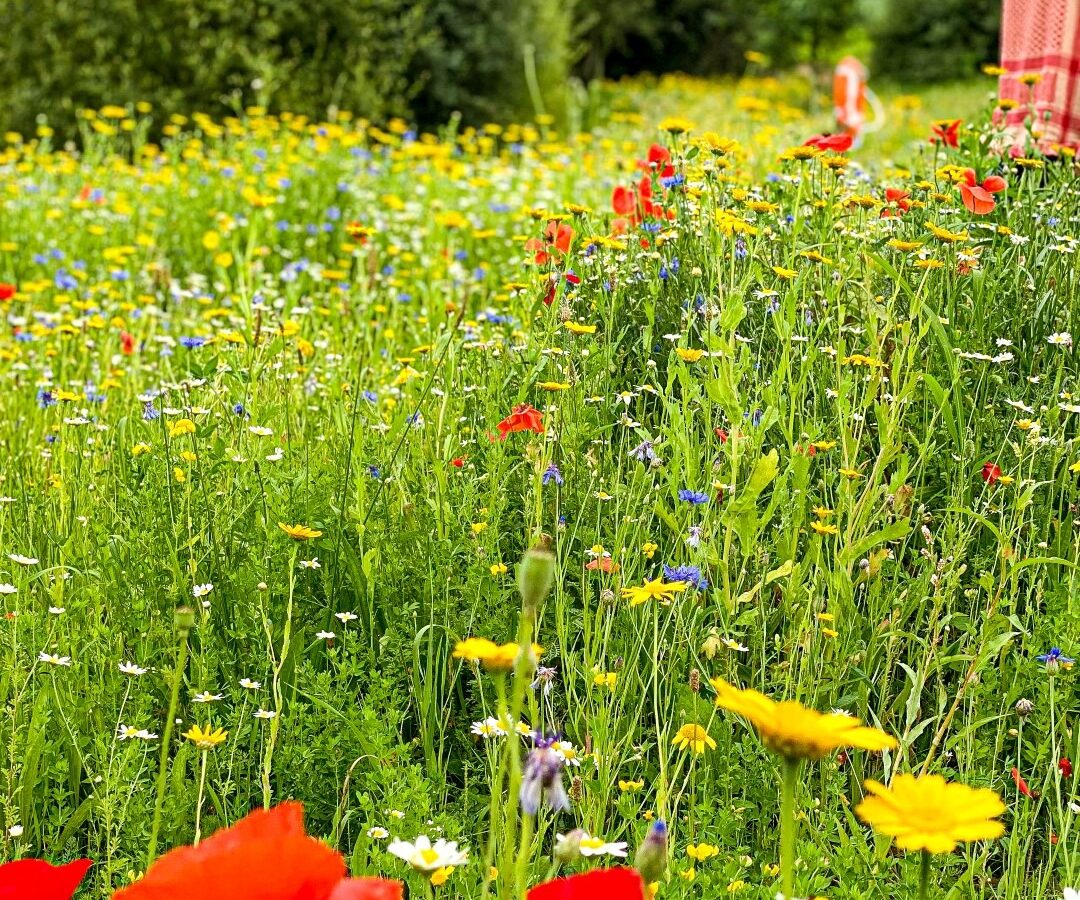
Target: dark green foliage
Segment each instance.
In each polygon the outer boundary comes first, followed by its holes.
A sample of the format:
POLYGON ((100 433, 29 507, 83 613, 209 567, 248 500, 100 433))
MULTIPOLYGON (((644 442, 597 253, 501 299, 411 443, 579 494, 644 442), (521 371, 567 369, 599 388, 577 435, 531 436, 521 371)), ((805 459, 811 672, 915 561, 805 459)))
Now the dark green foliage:
POLYGON ((252 103, 322 118, 334 106, 377 120, 418 115, 425 122, 443 122, 456 110, 475 122, 521 115, 531 109, 523 60, 526 41, 536 44, 536 69, 545 104, 559 111, 559 93, 568 73, 569 12, 560 5, 542 0, 420 0, 411 3, 400 0, 153 0, 0 0, 0 83, 5 85, 5 102, 0 108, 0 128, 32 133, 37 115, 46 114, 51 125, 69 134, 78 108, 151 101, 159 122, 172 113, 206 112, 217 117, 252 103))
POLYGON ((931 4, 918 0, 888 0, 884 13, 874 27, 875 49, 873 68, 875 73, 908 82, 926 82, 969 77, 977 72, 981 63, 997 61, 1001 0, 940 0, 931 4))
MULTIPOLYGON (((802 63, 827 67, 865 23, 860 0, 575 0, 147 0, 0 0, 0 84, 4 84, 0 129, 31 134, 41 114, 65 137, 71 136, 79 108, 150 101, 158 128, 170 114, 202 111, 218 118, 251 104, 322 118, 335 107, 380 121, 400 115, 429 126, 443 124, 457 111, 470 123, 516 118, 543 110, 561 118, 566 111, 566 82, 571 72, 585 79, 650 72, 682 71, 704 75, 744 72, 748 49, 766 53, 772 69, 802 63)), ((875 74, 914 81, 965 76, 996 54, 998 0, 947 0, 929 5, 916 0, 887 0, 876 20, 875 74)))

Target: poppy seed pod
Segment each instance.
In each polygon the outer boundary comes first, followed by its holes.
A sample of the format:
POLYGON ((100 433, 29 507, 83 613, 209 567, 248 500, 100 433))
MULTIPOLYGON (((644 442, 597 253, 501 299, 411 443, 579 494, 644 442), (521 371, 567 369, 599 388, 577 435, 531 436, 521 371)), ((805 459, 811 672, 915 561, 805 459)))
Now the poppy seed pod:
POLYGON ((537 544, 525 553, 518 568, 518 586, 524 609, 527 613, 534 613, 541 605, 550 591, 554 579, 555 557, 550 548, 550 538, 544 535, 537 544))

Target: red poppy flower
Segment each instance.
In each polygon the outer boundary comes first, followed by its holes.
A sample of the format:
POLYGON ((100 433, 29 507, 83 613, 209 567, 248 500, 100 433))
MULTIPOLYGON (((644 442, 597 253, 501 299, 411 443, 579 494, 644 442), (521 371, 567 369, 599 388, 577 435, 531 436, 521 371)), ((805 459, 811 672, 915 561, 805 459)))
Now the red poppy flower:
POLYGON ((1011 768, 1011 775, 1019 792, 1025 796, 1032 798, 1036 796, 1030 788, 1016 767, 1011 768))
POLYGON ((497 425, 500 440, 505 440, 510 433, 525 431, 532 431, 539 434, 544 434, 544 429, 541 413, 529 404, 521 404, 513 408, 512 413, 497 425))
POLYGON ((70 900, 92 863, 90 860, 77 860, 62 866, 54 866, 43 860, 25 859, 0 865, 0 900, 25 900, 30 897, 36 900, 70 900))
POLYGON ((728 432, 724 429, 720 427, 716 427, 714 430, 714 433, 721 443, 726 443, 729 437, 728 432))
POLYGON ((911 204, 909 200, 910 192, 897 188, 886 188, 886 206, 881 213, 881 217, 888 217, 901 216, 910 209, 911 204))
POLYGON ((17 290, 16 285, 7 283, 0 282, 0 301, 8 301, 13 297, 17 290))
POLYGON ((932 125, 931 143, 942 143, 946 146, 952 148, 958 148, 958 136, 959 130, 962 120, 958 119, 939 121, 932 125))
POLYGON ((1002 469, 995 463, 989 461, 983 464, 981 471, 981 476, 988 485, 993 486, 999 480, 1002 475, 1002 469))
POLYGON ((988 176, 981 184, 976 181, 976 175, 973 169, 968 168, 964 172, 964 181, 959 185, 962 199, 965 207, 974 214, 983 215, 992 211, 996 207, 996 203, 991 194, 1005 190, 1008 184, 999 176, 988 176))
POLYGON ((556 879, 534 887, 527 892, 527 900, 641 900, 645 895, 645 888, 640 875, 635 870, 624 868, 613 868, 604 870, 596 870, 568 877, 556 879))
POLYGON ((804 146, 810 146, 825 151, 839 153, 845 152, 853 147, 854 137, 849 133, 841 134, 822 134, 814 135, 804 142, 804 146))
POLYGON ((131 355, 134 351, 136 342, 134 336, 126 331, 122 331, 120 335, 121 350, 124 355, 131 355))
POLYGON ((1064 778, 1068 778, 1072 777, 1073 771, 1073 766, 1071 762, 1067 757, 1063 757, 1059 762, 1059 770, 1064 778))
POLYGON ((533 238, 526 242, 525 246, 527 250, 537 252, 533 260, 539 265, 546 265, 554 257, 561 257, 568 252, 574 233, 572 227, 565 223, 560 223, 555 220, 550 220, 546 227, 543 240, 533 238))
POLYGON ((655 143, 649 147, 646 161, 638 164, 648 171, 656 172, 662 178, 671 178, 674 174, 674 168, 670 161, 670 152, 662 145, 655 143))
POLYGON ((619 572, 619 564, 615 563, 610 556, 602 556, 588 562, 585 567, 587 571, 601 571, 605 573, 619 572))
POLYGON ((207 892, 234 900, 403 900, 402 883, 376 878, 346 878, 346 866, 342 855, 304 833, 302 805, 289 801, 271 809, 253 812, 232 826, 216 833, 196 847, 185 847, 174 850, 154 862, 141 880, 115 893, 114 900, 176 900, 203 895, 207 892))

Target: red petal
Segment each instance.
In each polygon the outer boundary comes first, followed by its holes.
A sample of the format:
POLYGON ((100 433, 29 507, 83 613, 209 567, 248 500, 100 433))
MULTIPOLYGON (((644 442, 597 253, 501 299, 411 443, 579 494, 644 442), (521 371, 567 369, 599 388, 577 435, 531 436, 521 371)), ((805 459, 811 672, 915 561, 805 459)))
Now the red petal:
POLYGON ((664 146, 654 143, 649 147, 647 158, 650 165, 658 168, 663 164, 667 163, 670 158, 670 153, 664 146))
POLYGON ((965 183, 969 186, 975 186, 977 183, 975 171, 971 168, 967 168, 962 173, 965 183))
POLYGON ((970 187, 966 184, 961 184, 960 189, 963 202, 966 208, 971 212, 977 215, 984 215, 995 209, 996 203, 990 194, 981 187, 977 186, 970 187))
POLYGON ((304 833, 302 805, 290 801, 269 810, 254 812, 230 827, 217 832, 197 847, 185 847, 171 851, 151 865, 143 879, 115 894, 113 900, 177 900, 204 895, 211 888, 214 895, 235 900, 262 900, 281 897, 290 900, 326 900, 333 888, 346 876, 346 866, 340 854, 304 833))
POLYGON ((77 860, 62 866, 54 866, 44 860, 24 859, 0 865, 0 898, 6 900, 70 900, 92 863, 90 860, 77 860))
POLYGON ((618 186, 613 190, 612 201, 612 206, 615 213, 621 216, 630 215, 634 210, 636 205, 636 201, 629 189, 624 186, 618 186))
POLYGON ((378 878, 350 878, 339 882, 327 900, 403 900, 403 886, 401 882, 378 878))
POLYGON ((605 870, 596 870, 573 876, 554 880, 537 886, 528 891, 527 900, 642 900, 645 895, 645 887, 639 874, 634 870, 623 868, 614 868, 605 870))
POLYGON ((991 193, 995 193, 1003 191, 1007 189, 1007 183, 1002 177, 994 175, 995 176, 989 176, 983 181, 982 186, 985 190, 991 193))

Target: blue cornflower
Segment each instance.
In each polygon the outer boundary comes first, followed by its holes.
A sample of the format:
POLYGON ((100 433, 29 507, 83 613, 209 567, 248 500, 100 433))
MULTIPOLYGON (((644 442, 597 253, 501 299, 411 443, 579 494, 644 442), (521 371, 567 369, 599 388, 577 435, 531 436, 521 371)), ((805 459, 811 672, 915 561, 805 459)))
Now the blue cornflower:
POLYGON ((710 585, 697 565, 685 565, 672 567, 665 564, 663 568, 665 582, 685 582, 699 590, 705 590, 710 585))
POLYGON ((542 476, 542 485, 547 486, 552 480, 557 485, 562 485, 564 481, 559 468, 552 462, 544 472, 542 476))
POLYGON ((653 441, 645 440, 631 450, 629 455, 643 463, 651 463, 658 458, 653 449, 653 441))
POLYGON ((1061 649, 1057 647, 1052 647, 1048 653, 1042 654, 1036 657, 1037 661, 1044 664, 1049 674, 1055 674, 1062 668, 1070 668, 1075 663, 1075 659, 1063 655, 1061 649))
POLYGON ((37 394, 37 400, 39 407, 43 409, 51 407, 57 403, 55 396, 52 391, 44 389, 40 389, 37 394))
POLYGON ((378 397, 376 393, 370 390, 364 390, 361 395, 364 400, 372 404, 377 403, 378 397))
POLYGON ((678 500, 697 505, 707 504, 710 498, 708 494, 684 488, 679 490, 678 495, 678 500))
POLYGON ((378 467, 374 465, 367 466, 367 470, 369 477, 375 480, 381 480, 381 473, 378 467))
POLYGON ((188 349, 196 349, 203 346, 207 340, 205 337, 193 336, 184 336, 179 339, 179 343, 184 347, 188 349))
POLYGON ((233 412, 238 416, 243 416, 246 414, 246 410, 243 404, 238 401, 233 407, 233 412))
POLYGON ((143 419, 147 421, 152 421, 158 419, 161 414, 160 410, 156 408, 152 402, 148 401, 144 403, 143 415, 143 419))

